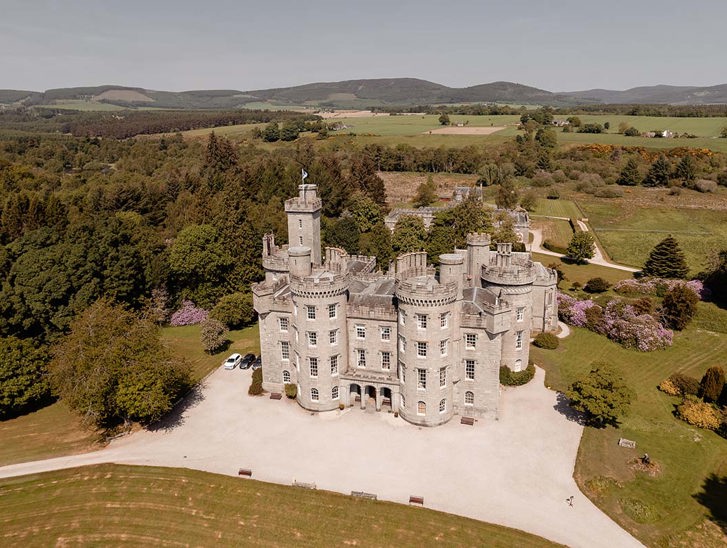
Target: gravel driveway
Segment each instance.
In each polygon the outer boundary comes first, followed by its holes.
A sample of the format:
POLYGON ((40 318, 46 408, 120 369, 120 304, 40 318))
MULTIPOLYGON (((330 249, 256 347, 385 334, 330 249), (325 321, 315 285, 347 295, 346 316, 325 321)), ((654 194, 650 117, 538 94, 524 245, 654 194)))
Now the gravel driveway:
POLYGON ((456 418, 446 425, 434 428, 415 427, 388 413, 355 408, 316 415, 304 411, 293 401, 246 396, 251 372, 219 369, 207 378, 201 390, 184 409, 155 431, 143 431, 114 441, 106 448, 98 452, 1 467, 0 478, 103 462, 184 467, 237 476, 238 468, 251 468, 254 479, 285 484, 296 481, 316 484, 318 488, 347 493, 354 490, 378 494, 378 498, 407 504, 410 495, 423 496, 426 507, 521 529, 570 546, 594 547, 635 546, 641 545, 580 493, 572 477, 582 427, 558 411, 556 393, 543 388, 544 371, 538 369, 535 380, 523 387, 504 389, 499 421, 462 425, 456 418), (565 500, 574 495, 572 507, 565 500))

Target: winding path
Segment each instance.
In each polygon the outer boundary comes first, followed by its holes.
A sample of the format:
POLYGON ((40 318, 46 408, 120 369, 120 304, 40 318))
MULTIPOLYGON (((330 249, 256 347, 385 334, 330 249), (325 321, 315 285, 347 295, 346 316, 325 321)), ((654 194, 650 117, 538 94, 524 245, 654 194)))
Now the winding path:
MULTIPOLYGON (((594 257, 588 261, 589 263, 608 267, 630 272, 638 272, 640 269, 614 263, 606 260, 600 247, 597 240, 594 247, 594 257)), ((533 241, 531 244, 531 251, 551 256, 564 257, 564 254, 559 253, 548 250, 542 247, 543 239, 542 229, 532 229, 531 227, 530 231, 533 235, 533 241)), ((579 220, 577 222, 583 231, 588 232, 589 230, 587 224, 579 220)), ((558 216, 554 218, 560 219, 558 216)))
POLYGON ((583 428, 554 392, 544 388, 544 372, 538 368, 535 379, 523 387, 503 389, 498 421, 478 421, 473 427, 460 424, 457 419, 437 428, 418 428, 385 412, 355 409, 318 414, 303 411, 294 401, 246 396, 251 372, 219 369, 207 378, 199 393, 165 425, 155 431, 142 431, 113 441, 107 448, 96 452, 0 467, 0 479, 99 463, 116 463, 190 468, 234 476, 240 467, 252 469, 254 479, 289 485, 294 481, 313 483, 319 488, 340 492, 363 491, 377 494, 379 499, 407 504, 410 494, 424 497, 426 507, 520 529, 575 547, 602 548, 642 546, 579 491, 572 474, 583 428), (572 495, 573 506, 566 502, 572 495))

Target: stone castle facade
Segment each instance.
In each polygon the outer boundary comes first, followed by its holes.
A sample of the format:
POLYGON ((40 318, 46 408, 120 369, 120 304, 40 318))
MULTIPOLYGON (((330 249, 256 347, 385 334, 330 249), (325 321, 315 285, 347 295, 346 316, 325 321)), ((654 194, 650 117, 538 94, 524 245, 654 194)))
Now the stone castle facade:
POLYGON ((496 252, 490 249, 491 242, 488 234, 469 234, 466 247, 441 256, 439 275, 427 262, 426 252, 402 254, 387 274, 376 271, 376 257, 352 256, 338 248, 326 248, 322 256, 320 233, 321 202, 315 185, 305 184, 299 186, 299 195, 286 201, 289 246, 277 246, 271 233, 263 241, 265 280, 253 286, 254 306, 259 316, 263 387, 270 392, 283 392, 285 383, 297 384, 297 402, 305 409, 318 412, 339 409, 339 405, 375 405, 376 410, 393 410, 410 423, 429 426, 444 424, 455 415, 486 418, 497 417, 499 396, 499 368, 504 365, 517 372, 527 367, 531 332, 557 329, 556 273, 533 261, 529 253, 512 252, 510 244, 497 244, 496 252))

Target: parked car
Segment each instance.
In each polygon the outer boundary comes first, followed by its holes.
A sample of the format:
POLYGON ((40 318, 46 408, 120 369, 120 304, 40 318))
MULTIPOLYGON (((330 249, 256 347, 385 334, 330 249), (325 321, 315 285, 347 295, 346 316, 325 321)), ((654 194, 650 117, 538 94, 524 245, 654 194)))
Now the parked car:
POLYGON ((225 369, 233 369, 242 363, 242 356, 238 353, 234 353, 227 358, 223 364, 225 369))
POLYGON ((252 370, 254 370, 258 369, 262 367, 261 357, 258 356, 252 363, 251 366, 252 370))
POLYGON ((240 365, 240 369, 243 370, 249 369, 256 358, 255 354, 249 353, 243 357, 240 365))

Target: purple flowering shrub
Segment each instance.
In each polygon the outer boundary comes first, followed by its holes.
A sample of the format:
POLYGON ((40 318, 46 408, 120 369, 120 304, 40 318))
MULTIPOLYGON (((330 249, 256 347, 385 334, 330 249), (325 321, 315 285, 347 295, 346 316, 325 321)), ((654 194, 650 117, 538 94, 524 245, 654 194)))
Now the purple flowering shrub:
POLYGON ((584 327, 597 333, 605 335, 627 348, 632 348, 646 352, 665 348, 672 345, 673 332, 663 327, 655 317, 649 314, 638 312, 634 307, 616 299, 610 301, 604 308, 590 300, 579 300, 565 294, 558 293, 558 310, 560 319, 566 323, 578 327, 584 327))
POLYGON ((196 307, 192 301, 185 300, 177 311, 172 314, 170 321, 170 326, 179 326, 199 324, 200 323, 207 319, 209 312, 203 309, 196 307))
POLYGON ((625 296, 646 295, 662 295, 677 286, 684 286, 692 291, 702 300, 708 299, 711 293, 709 289, 704 287, 703 283, 699 280, 693 280, 686 282, 683 280, 655 278, 648 278, 644 279, 628 279, 620 281, 614 285, 613 290, 625 296))

